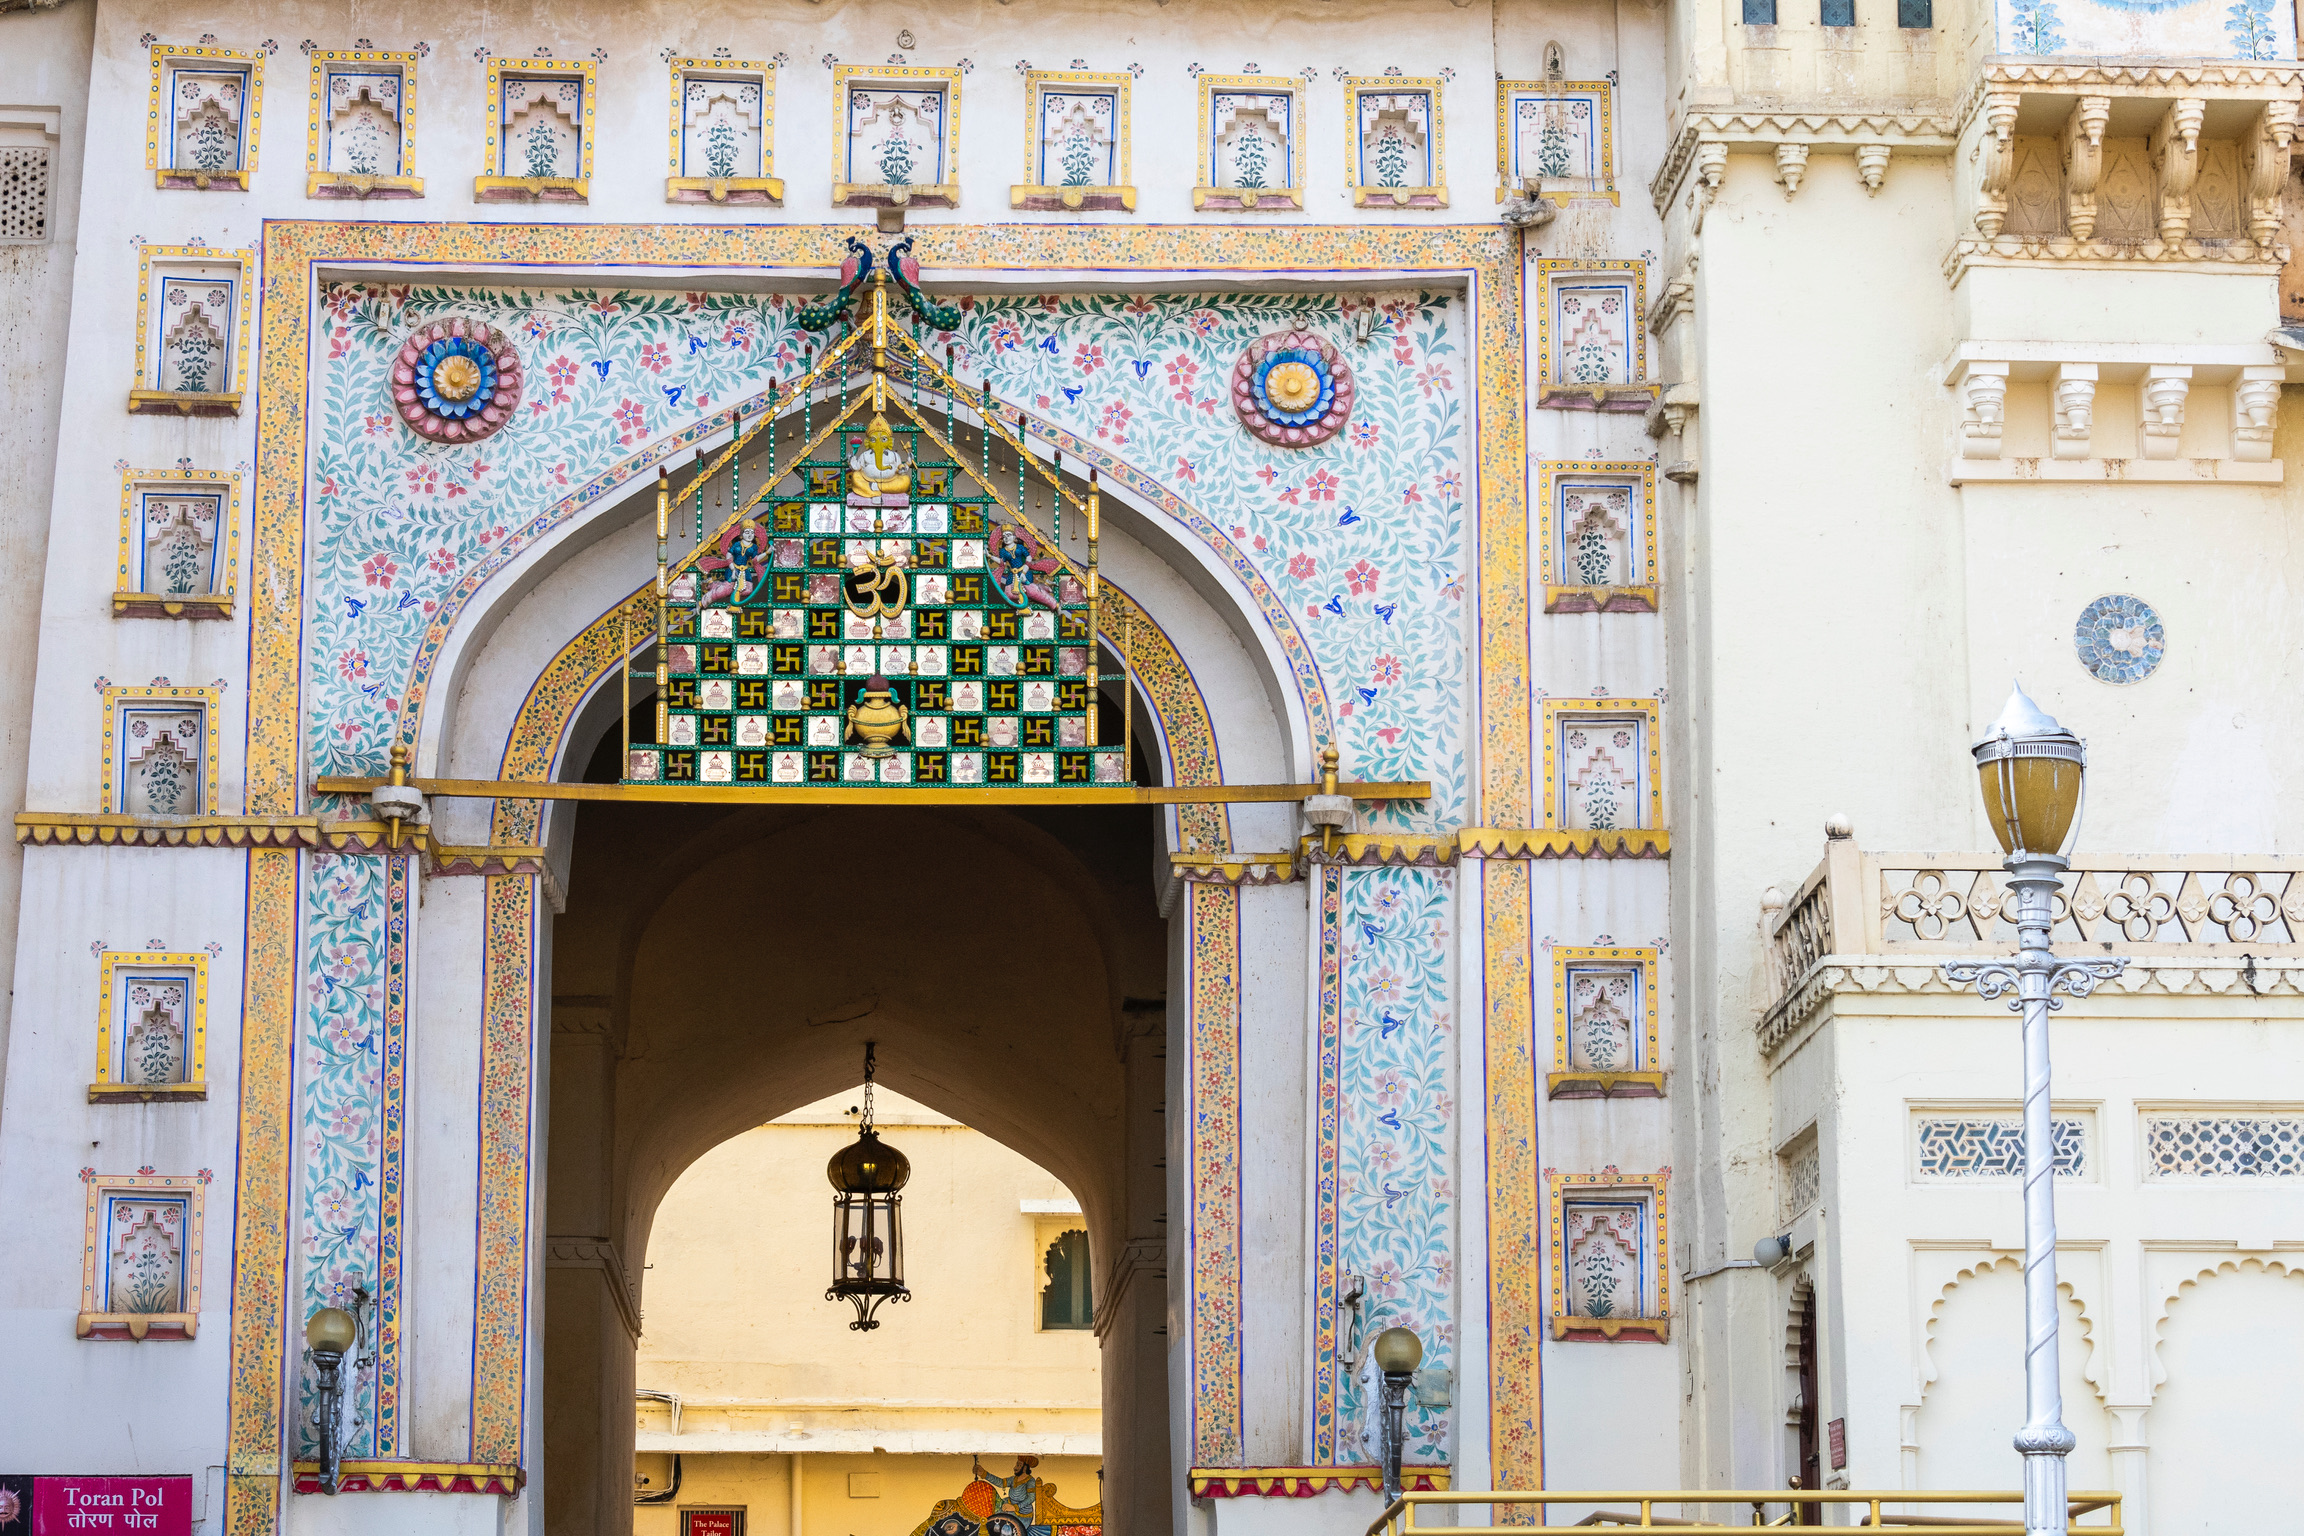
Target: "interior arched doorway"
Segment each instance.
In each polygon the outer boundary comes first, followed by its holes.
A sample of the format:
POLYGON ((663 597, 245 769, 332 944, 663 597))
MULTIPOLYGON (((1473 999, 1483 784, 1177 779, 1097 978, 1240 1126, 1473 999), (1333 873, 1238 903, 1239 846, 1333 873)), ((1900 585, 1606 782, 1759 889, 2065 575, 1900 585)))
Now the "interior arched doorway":
MULTIPOLYGON (((1078 1195, 1098 1270, 1107 1508, 1157 1530, 1169 1521, 1164 1290, 1129 1280, 1163 1245, 1164 1001, 1168 941, 1147 874, 1152 813, 1139 809, 718 808, 616 805, 588 807, 553 945, 543 1475, 547 1529, 586 1533, 630 1528, 634 1323, 646 1292, 623 1293, 622 1255, 644 1254, 657 1203, 685 1167, 729 1136, 853 1083, 866 1039, 876 1041, 883 1083, 991 1135, 1055 1173, 1078 1195)), ((731 1276, 731 1306, 826 1307, 820 1295, 752 1296, 731 1276)), ((934 1252, 907 1254, 914 1287, 936 1284, 934 1252)), ((790 1240, 829 1248, 811 1225, 790 1240)))

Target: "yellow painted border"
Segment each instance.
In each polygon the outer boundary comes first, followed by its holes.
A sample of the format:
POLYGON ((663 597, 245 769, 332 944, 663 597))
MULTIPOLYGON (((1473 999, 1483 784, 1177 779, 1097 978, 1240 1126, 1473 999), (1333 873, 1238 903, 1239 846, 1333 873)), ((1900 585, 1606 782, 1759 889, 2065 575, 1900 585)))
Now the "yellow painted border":
POLYGON ((1497 202, 1501 203, 1517 191, 1512 173, 1512 143, 1508 118, 1510 101, 1515 94, 1578 91, 1595 91, 1601 102, 1601 150, 1604 186, 1584 191, 1555 191, 1544 194, 1561 206, 1579 196, 1605 198, 1620 206, 1621 198, 1616 184, 1613 151, 1613 99, 1615 88, 1609 81, 1497 81, 1495 120, 1497 148, 1497 202))
POLYGON ((218 540, 225 545, 219 564, 224 578, 218 595, 228 604, 235 598, 243 476, 239 471, 163 471, 130 468, 122 476, 121 520, 116 577, 116 596, 146 596, 129 585, 134 562, 135 502, 139 492, 179 487, 194 490, 220 485, 226 490, 225 527, 219 529, 218 540))
POLYGON ((97 1069, 90 1097, 141 1097, 154 1099, 205 1096, 205 1058, 208 994, 208 955, 202 953, 106 952, 100 957, 97 1046, 97 1069), (116 976, 125 968, 189 967, 194 975, 190 1025, 186 1043, 187 1081, 171 1085, 130 1085, 117 1082, 110 1074, 116 976))
POLYGON ((156 276, 177 275, 177 269, 205 266, 236 266, 235 319, 229 329, 233 351, 230 372, 233 383, 231 395, 235 410, 247 387, 252 319, 258 301, 253 287, 254 257, 253 249, 224 249, 201 246, 141 246, 139 260, 134 382, 130 395, 150 394, 164 400, 204 398, 158 391, 153 342, 158 333, 150 313, 155 291, 155 260, 160 269, 156 276))
POLYGON ((150 46, 150 73, 147 134, 147 169, 155 174, 157 187, 168 190, 167 179, 177 168, 161 166, 158 147, 161 130, 166 68, 170 61, 189 59, 247 65, 248 93, 242 120, 243 163, 237 171, 222 173, 244 191, 257 168, 261 121, 263 56, 261 52, 244 53, 203 46, 186 47, 153 42, 150 46))
POLYGON ((667 201, 679 190, 710 191, 715 185, 724 190, 761 191, 771 204, 781 205, 785 185, 774 173, 775 97, 778 65, 773 61, 689 58, 675 57, 669 61, 670 87, 669 155, 667 181, 667 201), (684 133, 684 93, 687 76, 691 71, 706 76, 755 75, 762 88, 760 173, 757 177, 705 178, 683 176, 681 152, 684 133))
POLYGON ((1306 82, 1295 76, 1231 75, 1202 74, 1198 78, 1198 181, 1193 194, 1194 208, 1201 209, 1211 198, 1242 198, 1244 207, 1253 208, 1268 198, 1276 209, 1302 210, 1308 177, 1306 117, 1309 104, 1306 82), (1219 90, 1258 94, 1288 94, 1292 99, 1290 131, 1292 178, 1288 186, 1253 190, 1215 187, 1212 182, 1213 148, 1213 96, 1219 90))
POLYGON ((1557 482, 1585 476, 1638 476, 1642 482, 1643 583, 1652 590, 1658 585, 1656 464, 1645 461, 1540 461, 1531 517, 1540 527, 1540 577, 1547 586, 1567 587, 1579 585, 1567 581, 1564 566, 1565 550, 1555 545, 1554 494, 1557 482))
POLYGON ((1542 762, 1544 797, 1542 826, 1548 830, 1560 829, 1559 788, 1556 769, 1559 726, 1569 717, 1640 715, 1646 721, 1646 753, 1648 777, 1647 814, 1638 830, 1661 830, 1663 815, 1660 725, 1660 701, 1654 699, 1547 697, 1541 703, 1542 762))
POLYGON ((1542 258, 1533 263, 1537 286, 1535 309, 1537 321, 1537 381, 1539 397, 1551 387, 1605 391, 1653 388, 1647 385, 1646 262, 1638 258, 1608 260, 1568 258, 1542 258), (1630 274, 1634 296, 1627 322, 1632 344, 1632 379, 1604 385, 1578 385, 1552 377, 1552 287, 1556 278, 1606 275, 1614 273, 1630 274))
POLYGON ((1348 77, 1343 82, 1346 104, 1346 151, 1347 179, 1355 194, 1355 206, 1368 206, 1391 194, 1422 195, 1436 200, 1423 206, 1441 208, 1448 207, 1442 95, 1444 82, 1437 77, 1393 77, 1348 77), (1427 94, 1430 118, 1430 167, 1434 177, 1430 186, 1382 188, 1362 183, 1360 159, 1361 149, 1360 104, 1362 96, 1420 92, 1427 94))
POLYGON ((916 194, 923 192, 945 198, 944 206, 957 207, 959 196, 958 167, 962 74, 955 66, 834 65, 834 105, 836 114, 831 140, 832 200, 835 206, 845 204, 854 193, 884 191, 889 183, 849 183, 842 178, 848 169, 848 115, 851 86, 907 81, 942 81, 945 94, 945 146, 944 169, 949 180, 932 184, 908 184, 916 194))
POLYGON ((1555 1074, 1569 1073, 1569 1033, 1568 970, 1572 964, 1629 962, 1637 965, 1642 973, 1644 1032, 1645 1045, 1637 1072, 1657 1072, 1660 1059, 1659 1007, 1657 985, 1660 951, 1651 947, 1562 947, 1552 949, 1552 968, 1555 1074))
POLYGON ((182 699, 199 701, 204 713, 204 760, 202 766, 202 800, 205 816, 218 815, 219 746, 222 688, 215 685, 179 686, 106 686, 102 691, 104 713, 101 764, 103 779, 102 811, 106 814, 127 814, 118 801, 115 767, 118 761, 116 734, 120 704, 144 700, 182 699))
MULTIPOLYGON (((1612 1166, 1594 1174, 1563 1174, 1548 1168, 1545 1172, 1548 1197, 1550 1316, 1555 1322, 1567 1318, 1565 1273, 1564 1208, 1567 1199, 1582 1194, 1645 1190, 1650 1194, 1653 1229, 1653 1254, 1656 1307, 1654 1313, 1622 1320, 1627 1324, 1662 1322, 1671 1318, 1666 1206, 1669 1166, 1651 1175, 1624 1175, 1612 1166)), ((1628 1326, 1624 1331, 1662 1341, 1661 1330, 1645 1330, 1628 1326)))
MULTIPOLYGON (((75 1332, 85 1339, 93 1327, 110 1324, 135 1329, 140 1322, 146 1329, 155 1323, 175 1326, 187 1340, 196 1335, 201 1303, 204 1233, 204 1196, 208 1175, 159 1175, 148 1173, 103 1176, 84 1169, 85 1202, 81 1306, 75 1332), (99 1257, 101 1216, 105 1195, 137 1191, 188 1195, 185 1232, 183 1236, 184 1311, 173 1313, 135 1315, 106 1313, 99 1308, 99 1257)), ((146 1335, 135 1331, 132 1336, 140 1340, 146 1335)))
POLYGON ((1023 182, 1011 188, 1011 206, 1022 206, 1028 199, 1104 193, 1118 195, 1125 209, 1133 212, 1136 200, 1132 166, 1132 76, 1124 72, 1027 71, 1023 182), (1043 135, 1041 116, 1043 98, 1049 86, 1110 87, 1116 95, 1117 180, 1109 185, 1077 187, 1048 185, 1036 182, 1036 174, 1042 169, 1043 135))
POLYGON ((501 90, 505 74, 581 80, 582 96, 579 126, 580 145, 579 176, 572 179, 577 198, 587 198, 594 167, 594 135, 597 93, 597 69, 594 61, 492 57, 485 60, 485 90, 488 116, 484 147, 485 170, 475 181, 475 195, 487 192, 490 184, 517 187, 533 184, 559 184, 562 178, 529 178, 512 176, 505 168, 501 90))
POLYGON ((424 184, 415 172, 418 55, 408 52, 319 50, 311 55, 308 95, 307 169, 307 197, 326 186, 352 185, 365 180, 379 187, 393 187, 421 198, 424 184), (321 166, 321 146, 326 115, 325 81, 329 64, 369 64, 394 66, 401 80, 401 148, 398 172, 394 175, 362 178, 346 173, 327 172, 321 166))

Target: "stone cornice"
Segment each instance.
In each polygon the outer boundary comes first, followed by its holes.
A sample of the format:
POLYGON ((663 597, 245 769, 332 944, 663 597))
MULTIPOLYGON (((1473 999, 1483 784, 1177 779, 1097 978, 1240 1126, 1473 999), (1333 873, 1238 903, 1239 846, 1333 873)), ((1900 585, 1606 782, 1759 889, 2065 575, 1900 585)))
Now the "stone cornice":
POLYGON ((1670 148, 1650 186, 1652 204, 1660 215, 1678 191, 1702 140, 1756 146, 1788 142, 1843 147, 1877 143, 1915 154, 1949 154, 1954 142, 1954 119, 1944 113, 1854 110, 1836 105, 1808 107, 1716 107, 1693 110, 1682 116, 1670 148))
POLYGON ((2014 58, 1986 61, 1961 102, 1954 132, 1961 135, 1989 95, 1999 93, 2099 94, 2165 96, 2182 95, 2215 99, 2263 100, 2304 96, 2304 63, 2292 61, 2254 61, 2206 59, 2117 61, 2096 59, 2014 58))
MULTIPOLYGON (((362 853, 389 852, 389 828, 381 821, 338 821, 309 816, 249 816, 153 817, 114 813, 87 814, 27 810, 14 817, 17 843, 36 846, 299 848, 362 853)), ((426 852, 428 832, 420 826, 403 829, 400 847, 411 852, 426 852)))
POLYGON ((1173 876, 1182 881, 1236 885, 1278 885, 1304 878, 1314 865, 1327 864, 1350 867, 1444 867, 1465 859, 1543 860, 1554 859, 1668 859, 1670 834, 1662 829, 1605 830, 1467 827, 1447 836, 1372 833, 1339 835, 1331 848, 1306 837, 1295 850, 1269 853, 1237 852, 1183 853, 1170 856, 1173 876))
MULTIPOLYGON (((1788 991, 1764 1012, 1754 1028, 1763 1056, 1773 1056, 1817 1021, 1828 999, 1840 995, 1974 996, 1971 990, 1945 979, 1942 962, 1965 957, 1950 952, 1921 961, 1908 956, 1826 955, 1814 963, 1788 991)), ((2097 984, 2097 997, 2231 997, 2304 999, 2304 961, 2235 954, 2227 947, 2200 957, 2134 956, 2121 976, 2097 984)))
POLYGON ((2245 239, 2214 243, 2146 241, 2121 243, 2003 235, 1995 239, 1967 238, 1957 240, 1942 262, 1947 282, 1956 286, 1968 270, 1978 267, 2015 267, 2072 270, 2146 270, 2252 276, 2277 276, 2289 258, 2288 246, 2263 247, 2245 239))

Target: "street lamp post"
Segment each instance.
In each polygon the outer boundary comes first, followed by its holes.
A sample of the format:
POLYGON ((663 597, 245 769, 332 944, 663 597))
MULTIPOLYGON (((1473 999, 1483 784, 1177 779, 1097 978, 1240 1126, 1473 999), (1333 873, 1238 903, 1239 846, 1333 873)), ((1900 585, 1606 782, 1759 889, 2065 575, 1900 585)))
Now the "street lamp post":
POLYGON ((2061 1418, 2059 1330, 2049 1014, 2062 1006, 2051 994, 2059 987, 2078 998, 2125 968, 2125 959, 2058 960, 2050 950, 2054 900, 2076 836, 2083 797, 2085 747, 2017 688, 1985 738, 1973 747, 1988 817, 2003 848, 2014 901, 2019 953, 2014 961, 1947 962, 1945 976, 1990 1000, 2014 991, 2009 1007, 2021 1015, 2025 1078, 2022 1128, 2027 1419, 2013 1440, 2023 1457, 2026 1536, 2063 1536, 2068 1523, 2067 1457, 2076 1440, 2061 1418))
POLYGON ((1381 1447, 1383 1459, 1383 1499, 1387 1507, 1402 1496, 1403 1419, 1406 1396, 1423 1353, 1420 1339, 1409 1328, 1394 1326, 1379 1334, 1371 1346, 1375 1363, 1381 1373, 1381 1447))

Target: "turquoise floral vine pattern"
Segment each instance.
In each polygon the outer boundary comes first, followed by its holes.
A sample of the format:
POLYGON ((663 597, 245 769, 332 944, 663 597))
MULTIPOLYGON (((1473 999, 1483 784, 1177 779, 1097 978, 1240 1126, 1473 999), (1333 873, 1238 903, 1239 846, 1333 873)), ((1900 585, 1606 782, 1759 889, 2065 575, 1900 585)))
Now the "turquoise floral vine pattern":
MULTIPOLYGON (((1217 554, 1270 592, 1309 651, 1335 712, 1351 777, 1431 779, 1435 798, 1378 811, 1371 824, 1394 830, 1450 830, 1464 815, 1466 357, 1463 304, 1447 295, 1404 293, 1377 300, 1367 342, 1354 334, 1366 301, 1307 295, 1006 297, 962 302, 958 366, 970 383, 989 372, 994 391, 1199 508, 1213 525, 1217 554), (1232 417, 1226 382, 1239 351, 1262 333, 1289 329, 1316 331, 1350 359, 1360 389, 1350 425, 1315 449, 1281 449, 1251 439, 1232 417)), ((380 772, 413 678, 429 666, 466 602, 520 551, 665 459, 687 464, 689 448, 726 410, 799 371, 807 344, 786 296, 572 289, 550 291, 343 284, 324 290, 307 485, 313 521, 306 656, 308 731, 314 773, 380 772), (453 447, 419 440, 394 417, 384 381, 394 348, 414 327, 461 313, 510 334, 523 357, 528 387, 516 419, 479 446, 453 447)))
MULTIPOLYGON (((297 1049, 296 1121, 301 1167, 297 1188, 302 1274, 298 1320, 327 1305, 350 1309, 355 1287, 379 1297, 384 1270, 386 1026, 391 913, 388 859, 320 853, 311 854, 302 888, 303 1018, 297 1049)), ((356 1375, 346 1423, 358 1422, 345 1454, 375 1455, 377 1379, 373 1372, 356 1375)), ((299 1372, 298 1455, 316 1455, 313 1373, 299 1372)))
MULTIPOLYGON (((1363 1340, 1390 1326, 1408 1326, 1424 1344, 1424 1369, 1453 1372, 1457 1334, 1453 1306, 1457 1197, 1450 1174, 1455 1104, 1451 1090, 1455 1030, 1449 983, 1451 871, 1419 869, 1346 870, 1342 895, 1342 988, 1338 1208, 1340 1269, 1366 1276, 1363 1340)), ((1446 1463, 1451 1459, 1450 1409, 1424 1406, 1411 1398, 1404 1423, 1404 1455, 1413 1462, 1446 1463)), ((1338 1372, 1336 1419, 1353 1434, 1369 1413, 1359 1376, 1338 1372)))

